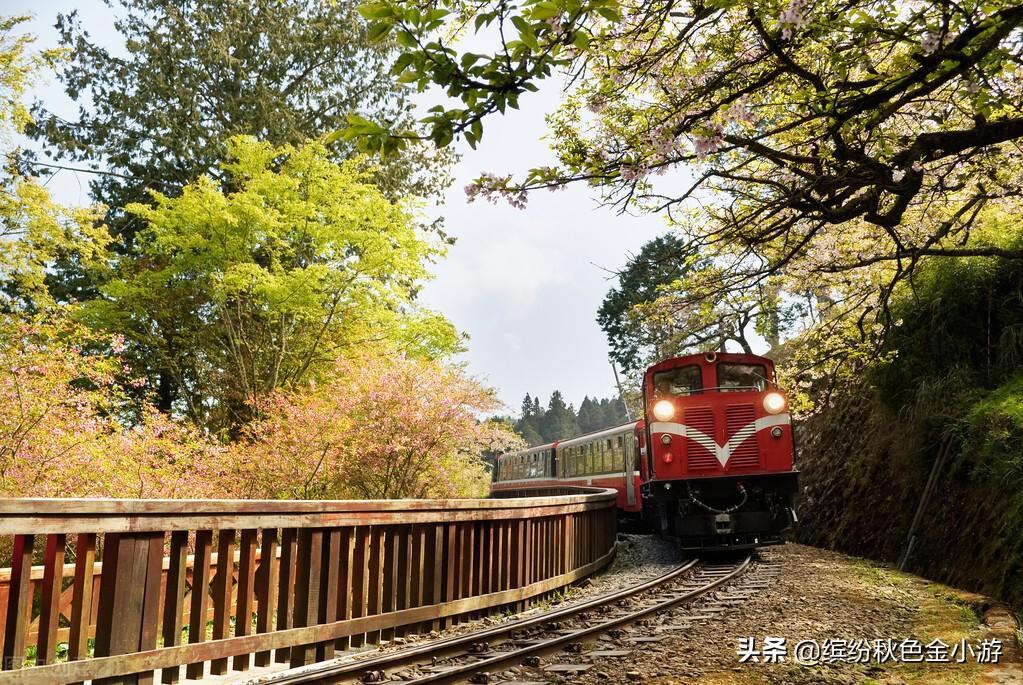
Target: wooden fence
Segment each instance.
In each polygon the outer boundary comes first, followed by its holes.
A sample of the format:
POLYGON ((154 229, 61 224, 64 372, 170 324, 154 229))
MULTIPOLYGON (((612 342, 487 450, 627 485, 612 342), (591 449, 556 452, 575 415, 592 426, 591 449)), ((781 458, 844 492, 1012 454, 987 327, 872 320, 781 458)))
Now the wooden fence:
POLYGON ((559 490, 557 495, 479 500, 352 501, 276 501, 0 499, 0 552, 14 561, 0 572, 0 683, 171 683, 278 663, 298 666, 334 657, 335 651, 444 627, 489 612, 525 605, 602 568, 612 559, 616 532, 614 490, 559 490))

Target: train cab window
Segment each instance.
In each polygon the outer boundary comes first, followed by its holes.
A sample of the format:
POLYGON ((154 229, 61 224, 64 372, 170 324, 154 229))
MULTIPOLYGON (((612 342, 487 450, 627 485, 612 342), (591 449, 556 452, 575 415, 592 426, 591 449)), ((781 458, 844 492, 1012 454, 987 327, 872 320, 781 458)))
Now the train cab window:
POLYGON ((675 396, 686 396, 697 393, 702 389, 702 374, 701 367, 693 365, 683 367, 655 373, 653 381, 655 398, 675 396))
POLYGON ((768 382, 766 369, 763 365, 751 364, 720 363, 717 367, 717 381, 718 389, 723 392, 754 391, 765 391, 768 382))

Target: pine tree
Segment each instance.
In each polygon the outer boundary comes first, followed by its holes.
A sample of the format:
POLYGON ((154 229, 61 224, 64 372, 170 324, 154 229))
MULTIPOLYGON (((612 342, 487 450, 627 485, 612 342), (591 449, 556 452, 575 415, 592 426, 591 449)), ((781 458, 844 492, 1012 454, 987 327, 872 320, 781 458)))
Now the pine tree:
POLYGON ((579 434, 579 428, 574 411, 566 404, 560 391, 555 390, 552 394, 545 414, 541 424, 543 428, 542 433, 546 441, 551 441, 573 437, 579 434))
POLYGON ((577 417, 578 425, 583 434, 598 430, 601 426, 600 418, 594 410, 595 406, 594 402, 587 396, 585 396, 579 408, 577 417))
POLYGON ((521 419, 525 420, 534 415, 534 407, 533 400, 528 392, 524 398, 521 407, 521 419))

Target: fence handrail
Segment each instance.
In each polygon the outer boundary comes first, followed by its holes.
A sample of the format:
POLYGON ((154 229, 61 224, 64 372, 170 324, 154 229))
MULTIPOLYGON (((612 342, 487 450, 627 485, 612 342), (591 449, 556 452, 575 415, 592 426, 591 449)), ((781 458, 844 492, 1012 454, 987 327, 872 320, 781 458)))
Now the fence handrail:
POLYGON ((0 535, 13 539, 13 565, 0 573, 0 683, 55 683, 100 679, 106 682, 151 682, 157 669, 163 682, 177 682, 179 665, 187 666, 188 677, 242 670, 280 660, 295 666, 333 657, 334 651, 410 632, 437 630, 469 617, 532 602, 607 565, 615 551, 616 490, 600 488, 558 488, 542 493, 533 488, 491 499, 335 501, 192 500, 0 499, 0 535), (55 663, 58 642, 68 641, 67 662, 55 663), (36 646, 34 667, 20 668, 31 644, 36 646), (65 549, 74 540, 75 562, 68 564, 65 549), (205 635, 212 617, 212 636, 205 635))
POLYGON ((490 520, 552 515, 601 507, 616 496, 615 489, 579 488, 580 493, 543 497, 483 499, 396 500, 186 500, 19 498, 0 499, 0 535, 62 533, 112 533, 232 528, 286 527, 299 528, 431 522, 442 512, 449 521, 490 520))

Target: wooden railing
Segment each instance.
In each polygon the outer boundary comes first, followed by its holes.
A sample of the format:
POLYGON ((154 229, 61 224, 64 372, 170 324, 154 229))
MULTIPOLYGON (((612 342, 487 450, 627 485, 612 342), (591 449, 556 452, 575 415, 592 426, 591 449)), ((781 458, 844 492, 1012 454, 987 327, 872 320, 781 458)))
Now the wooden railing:
POLYGON ((0 554, 13 559, 10 569, 0 569, 0 636, 2 663, 0 683, 170 683, 279 663, 297 666, 334 657, 335 651, 391 639, 412 632, 431 631, 493 611, 521 607, 605 566, 613 555, 615 536, 614 490, 562 490, 555 496, 484 500, 329 501, 82 500, 0 499, 0 554))

